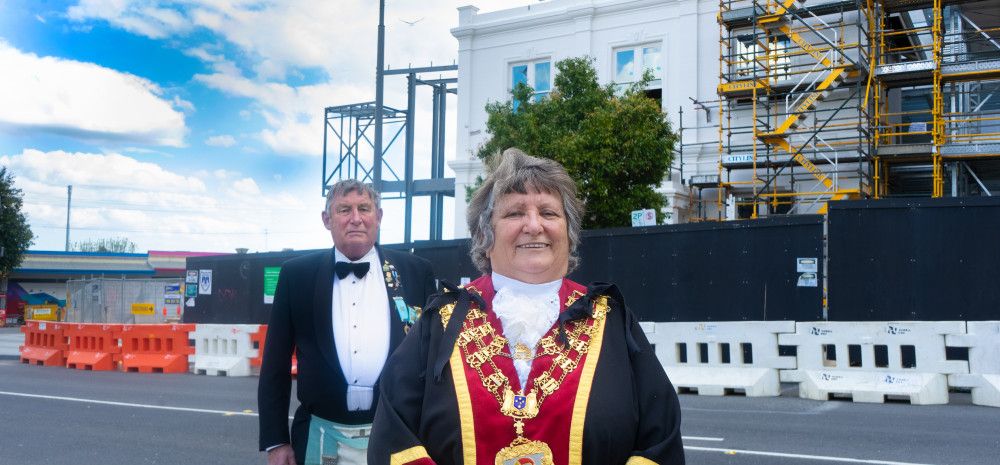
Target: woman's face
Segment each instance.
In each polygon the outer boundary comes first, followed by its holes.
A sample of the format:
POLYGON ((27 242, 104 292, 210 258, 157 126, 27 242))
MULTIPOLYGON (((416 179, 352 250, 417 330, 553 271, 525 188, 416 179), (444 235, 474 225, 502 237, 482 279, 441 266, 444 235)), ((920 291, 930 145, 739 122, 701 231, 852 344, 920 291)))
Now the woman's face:
POLYGON ((489 253, 492 270, 507 277, 534 284, 549 282, 563 278, 568 271, 569 245, 567 223, 561 198, 553 194, 530 191, 526 194, 512 193, 502 196, 497 202, 493 212, 494 244, 489 253))

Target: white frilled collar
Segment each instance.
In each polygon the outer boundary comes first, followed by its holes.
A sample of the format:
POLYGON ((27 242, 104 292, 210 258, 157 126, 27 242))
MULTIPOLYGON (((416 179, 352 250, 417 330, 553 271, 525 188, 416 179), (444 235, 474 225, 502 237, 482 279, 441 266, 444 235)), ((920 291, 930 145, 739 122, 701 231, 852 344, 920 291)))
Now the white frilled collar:
MULTIPOLYGON (((522 344, 533 351, 537 343, 552 326, 558 317, 559 311, 559 302, 558 293, 562 283, 561 279, 547 283, 537 284, 524 283, 493 272, 491 278, 496 291, 492 304, 493 311, 501 322, 503 335, 507 338, 511 353, 515 353, 516 344, 522 344)), ((515 360, 514 364, 521 386, 525 386, 531 367, 531 360, 515 360)))

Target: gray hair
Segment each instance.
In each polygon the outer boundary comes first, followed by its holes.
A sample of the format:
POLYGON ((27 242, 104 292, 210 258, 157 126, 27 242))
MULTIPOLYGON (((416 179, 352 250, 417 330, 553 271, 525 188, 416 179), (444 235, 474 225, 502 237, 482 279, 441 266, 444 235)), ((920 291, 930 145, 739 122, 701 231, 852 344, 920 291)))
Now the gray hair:
POLYGON ((560 164, 552 160, 533 157, 516 148, 509 148, 499 155, 499 162, 492 170, 480 188, 476 190, 468 207, 467 220, 471 236, 471 245, 470 256, 476 267, 484 274, 492 272, 489 252, 493 247, 495 239, 492 218, 494 207, 498 199, 507 194, 514 193, 526 194, 532 191, 547 193, 561 197, 567 224, 569 247, 569 267, 567 272, 573 271, 579 263, 577 248, 580 241, 581 225, 584 212, 583 202, 578 198, 576 184, 560 164))
POLYGON ((331 204, 335 198, 344 196, 352 192, 356 192, 361 195, 367 195, 374 203, 376 208, 380 208, 380 195, 371 184, 367 184, 355 179, 344 179, 329 187, 326 196, 325 210, 329 215, 331 204))

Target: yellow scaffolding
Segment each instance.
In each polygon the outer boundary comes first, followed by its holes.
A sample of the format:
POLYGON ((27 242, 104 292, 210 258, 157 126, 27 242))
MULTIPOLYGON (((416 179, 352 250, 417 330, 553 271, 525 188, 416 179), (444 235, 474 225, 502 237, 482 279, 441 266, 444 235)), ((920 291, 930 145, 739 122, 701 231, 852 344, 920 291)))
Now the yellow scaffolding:
MULTIPOLYGON (((1000 101, 1000 27, 996 24, 978 25, 960 11, 953 0, 807 0, 720 0, 719 6, 718 179, 716 202, 720 217, 730 200, 743 211, 736 216, 756 218, 762 214, 805 212, 826 213, 828 202, 851 198, 880 198, 898 193, 893 181, 905 182, 900 166, 929 167, 931 197, 944 197, 946 163, 951 163, 952 177, 958 163, 976 159, 1000 159, 1000 106, 991 106, 1000 101), (928 107, 908 108, 921 100, 926 93, 928 107), (994 104, 986 103, 996 93, 994 104)), ((997 11, 1000 0, 980 0, 983 11, 997 11)), ((979 191, 990 192, 978 176, 979 191)))

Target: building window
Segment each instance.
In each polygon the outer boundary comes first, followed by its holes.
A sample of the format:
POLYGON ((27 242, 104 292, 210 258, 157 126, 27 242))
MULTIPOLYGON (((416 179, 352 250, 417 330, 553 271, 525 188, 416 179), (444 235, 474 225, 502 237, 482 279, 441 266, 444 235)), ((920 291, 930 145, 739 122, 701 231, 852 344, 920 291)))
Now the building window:
POLYGON ((660 87, 660 82, 662 78, 661 53, 661 45, 646 44, 645 45, 633 46, 614 50, 615 71, 614 82, 618 85, 628 84, 639 81, 646 71, 651 71, 653 78, 652 87, 660 87))
POLYGON ((789 78, 789 70, 791 62, 790 55, 793 51, 791 47, 791 41, 786 37, 781 38, 772 43, 773 50, 770 56, 765 52, 759 43, 754 40, 753 36, 738 36, 735 41, 735 53, 730 60, 737 79, 748 79, 754 77, 762 78, 767 74, 775 81, 785 80, 789 78), (772 67, 772 72, 768 73, 766 66, 772 67))
MULTIPOLYGON (((551 61, 545 60, 513 64, 511 67, 511 90, 515 89, 519 84, 525 84, 533 89, 532 100, 537 103, 551 92, 552 84, 551 61)), ((519 102, 514 101, 514 110, 517 110, 519 102)))

